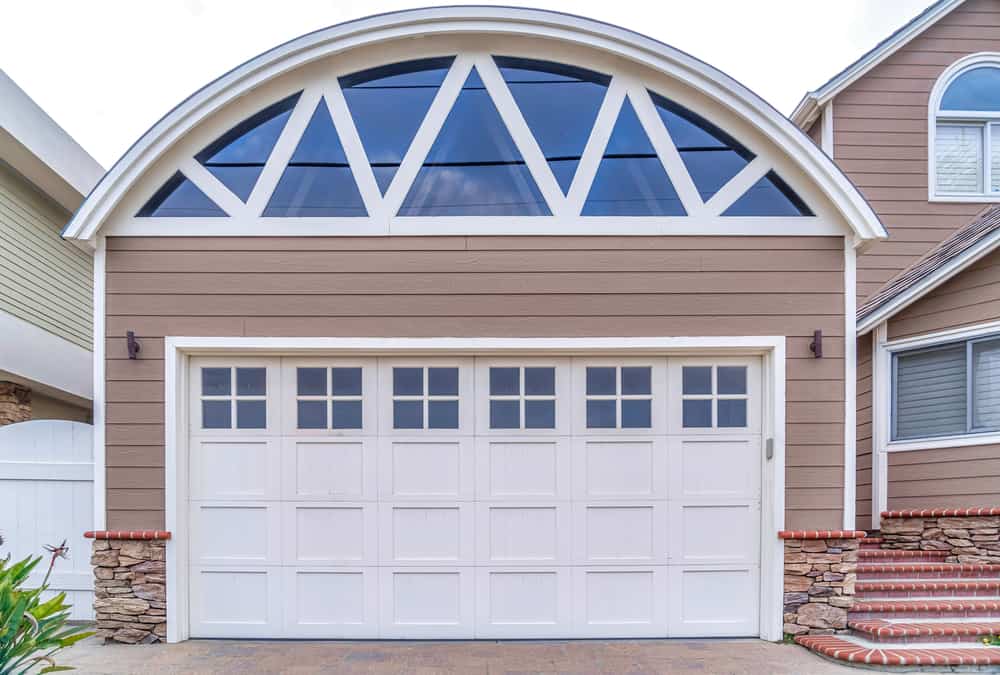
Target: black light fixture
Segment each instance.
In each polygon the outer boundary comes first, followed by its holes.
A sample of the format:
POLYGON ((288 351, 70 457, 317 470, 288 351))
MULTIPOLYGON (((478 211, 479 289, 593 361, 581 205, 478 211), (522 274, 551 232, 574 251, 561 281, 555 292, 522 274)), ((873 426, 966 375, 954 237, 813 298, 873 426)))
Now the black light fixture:
POLYGON ((823 336, 822 331, 818 329, 814 331, 813 341, 812 341, 809 346, 814 355, 814 358, 822 358, 823 354, 822 340, 823 336))
POLYGON ((126 334, 127 342, 128 358, 131 360, 135 360, 138 358, 138 354, 141 349, 141 345, 136 340, 134 331, 128 330, 126 334))

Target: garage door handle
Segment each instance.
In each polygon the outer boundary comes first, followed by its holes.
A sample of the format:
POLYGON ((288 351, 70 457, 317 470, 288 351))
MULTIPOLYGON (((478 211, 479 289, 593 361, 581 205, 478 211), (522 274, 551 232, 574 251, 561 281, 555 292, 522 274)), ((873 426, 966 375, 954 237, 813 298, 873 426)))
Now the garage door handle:
POLYGON ((765 444, 765 456, 767 460, 771 460, 773 458, 774 450, 774 438, 767 438, 765 444))

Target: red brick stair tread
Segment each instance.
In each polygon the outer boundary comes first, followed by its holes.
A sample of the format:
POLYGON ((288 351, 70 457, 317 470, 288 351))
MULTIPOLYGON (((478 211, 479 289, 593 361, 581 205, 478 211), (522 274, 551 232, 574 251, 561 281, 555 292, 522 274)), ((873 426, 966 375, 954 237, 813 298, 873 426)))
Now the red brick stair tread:
POLYGON ((856 581, 856 591, 864 591, 868 592, 875 591, 891 592, 910 591, 967 591, 1000 589, 1000 579, 982 580, 973 579, 969 580, 958 580, 940 581, 930 579, 926 580, 901 581, 897 580, 875 581, 856 581))
POLYGON ((950 517, 993 516, 1000 515, 1000 507, 972 507, 970 508, 950 508, 916 509, 881 511, 881 517, 886 518, 927 518, 950 517))
POLYGON ((953 599, 939 599, 917 600, 909 599, 871 600, 860 600, 855 602, 852 611, 857 613, 866 612, 909 612, 914 611, 925 612, 984 611, 1000 611, 1000 599, 987 600, 975 598, 957 598, 953 599))
POLYGON ((1000 565, 995 565, 975 563, 912 562, 880 562, 858 563, 858 572, 865 570, 902 573, 913 572, 992 572, 1000 575, 1000 565))
POLYGON ((858 553, 859 558, 878 559, 889 559, 906 557, 913 558, 933 560, 944 559, 951 555, 951 551, 928 551, 897 549, 860 549, 858 553))
POLYGON ((867 619, 865 620, 849 620, 848 625, 851 629, 870 636, 900 638, 931 637, 966 637, 987 636, 1000 633, 1000 620, 979 622, 961 622, 947 623, 941 622, 927 623, 913 622, 905 623, 899 622, 895 623, 878 619, 867 619))
POLYGON ((877 648, 864 646, 835 635, 805 635, 794 638, 797 643, 827 657, 848 662, 881 665, 930 665, 934 666, 977 665, 1000 665, 1000 649, 979 648, 973 649, 922 648, 918 649, 896 648, 877 648))

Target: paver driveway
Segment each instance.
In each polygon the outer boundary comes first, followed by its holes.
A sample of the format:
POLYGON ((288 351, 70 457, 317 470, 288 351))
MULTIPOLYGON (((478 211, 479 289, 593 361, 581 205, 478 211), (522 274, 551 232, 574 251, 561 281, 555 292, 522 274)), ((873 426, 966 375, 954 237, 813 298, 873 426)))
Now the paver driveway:
POLYGON ((59 663, 76 666, 83 673, 240 673, 344 673, 428 675, 441 673, 484 674, 495 675, 623 673, 634 675, 649 673, 760 674, 815 675, 860 672, 822 659, 800 647, 753 640, 665 640, 453 642, 355 642, 191 640, 180 644, 139 646, 103 645, 92 639, 65 651, 59 663))

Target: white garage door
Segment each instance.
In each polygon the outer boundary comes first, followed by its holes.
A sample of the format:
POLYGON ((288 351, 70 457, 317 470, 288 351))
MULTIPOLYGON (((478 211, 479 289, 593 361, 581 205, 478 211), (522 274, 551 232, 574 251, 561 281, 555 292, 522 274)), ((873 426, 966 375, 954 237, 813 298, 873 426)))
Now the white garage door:
POLYGON ((761 367, 757 358, 230 358, 192 359, 189 451, 190 505, 190 634, 194 637, 425 638, 705 636, 758 635, 761 443, 761 367))

